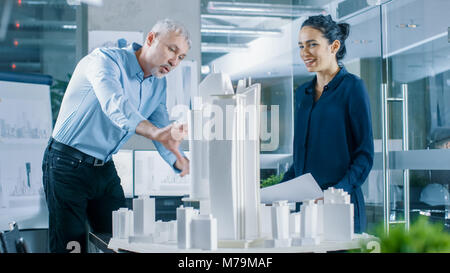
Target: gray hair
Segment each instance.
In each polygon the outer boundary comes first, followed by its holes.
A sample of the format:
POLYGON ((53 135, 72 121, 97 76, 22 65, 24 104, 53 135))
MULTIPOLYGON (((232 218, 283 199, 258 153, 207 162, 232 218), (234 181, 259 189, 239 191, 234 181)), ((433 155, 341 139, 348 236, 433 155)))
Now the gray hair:
POLYGON ((155 33, 155 36, 167 34, 169 32, 174 32, 183 37, 184 37, 190 49, 192 43, 190 38, 190 34, 189 32, 183 24, 174 20, 166 18, 166 19, 159 20, 156 24, 152 27, 151 32, 155 33))

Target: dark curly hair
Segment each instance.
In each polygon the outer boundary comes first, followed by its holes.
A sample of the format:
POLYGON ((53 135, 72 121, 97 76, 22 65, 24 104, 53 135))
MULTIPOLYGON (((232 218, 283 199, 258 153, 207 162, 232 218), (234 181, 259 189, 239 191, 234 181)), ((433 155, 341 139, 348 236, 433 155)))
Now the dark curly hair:
POLYGON ((337 61, 341 60, 345 57, 346 53, 345 41, 349 35, 350 31, 350 25, 346 23, 339 23, 339 24, 334 21, 330 15, 325 16, 323 15, 318 15, 316 16, 311 16, 306 20, 302 24, 301 28, 308 26, 316 29, 322 32, 323 36, 328 40, 329 44, 333 43, 335 40, 339 40, 341 44, 336 56, 337 61))

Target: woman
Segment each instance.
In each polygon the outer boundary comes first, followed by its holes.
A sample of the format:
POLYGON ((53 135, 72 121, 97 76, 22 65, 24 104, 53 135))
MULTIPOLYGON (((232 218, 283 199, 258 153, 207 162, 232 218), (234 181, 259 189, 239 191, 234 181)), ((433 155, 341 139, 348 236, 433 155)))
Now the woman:
POLYGON ((346 71, 345 67, 339 62, 346 55, 345 41, 349 34, 349 25, 344 23, 338 24, 332 20, 331 16, 311 16, 303 23, 299 33, 300 56, 304 62, 308 71, 317 73, 315 78, 296 89, 295 94, 295 122, 293 164, 284 176, 283 182, 310 172, 323 190, 331 187, 340 188, 349 193, 354 207, 355 232, 360 233, 365 232, 366 222, 364 199, 361 187, 368 175, 373 163, 373 155, 374 151, 369 98, 363 82, 360 78, 346 71))

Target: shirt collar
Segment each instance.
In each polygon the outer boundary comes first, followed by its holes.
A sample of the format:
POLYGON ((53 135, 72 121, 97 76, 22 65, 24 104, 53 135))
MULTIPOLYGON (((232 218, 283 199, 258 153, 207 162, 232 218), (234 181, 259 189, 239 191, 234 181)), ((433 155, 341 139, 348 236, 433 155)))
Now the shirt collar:
POLYGON ((142 46, 136 43, 133 43, 126 47, 126 51, 128 52, 128 57, 129 69, 130 75, 136 75, 143 81, 144 73, 141 67, 138 62, 135 52, 141 48, 142 46))
MULTIPOLYGON (((324 88, 328 90, 333 90, 337 87, 344 77, 348 73, 344 66, 340 66, 340 70, 334 77, 324 88)), ((306 88, 305 91, 306 93, 311 94, 314 90, 317 78, 317 76, 314 77, 314 78, 306 88)))

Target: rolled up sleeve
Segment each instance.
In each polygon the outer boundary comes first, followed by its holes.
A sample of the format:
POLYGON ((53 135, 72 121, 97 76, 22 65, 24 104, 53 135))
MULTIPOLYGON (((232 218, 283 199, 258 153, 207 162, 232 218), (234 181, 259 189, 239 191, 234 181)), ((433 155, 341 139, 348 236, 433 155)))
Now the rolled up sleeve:
POLYGON ((123 87, 120 81, 121 73, 119 66, 108 54, 98 51, 92 54, 92 59, 88 67, 87 78, 90 83, 104 113, 115 125, 124 130, 134 133, 138 124, 145 119, 129 101, 128 97, 124 93, 123 87))

